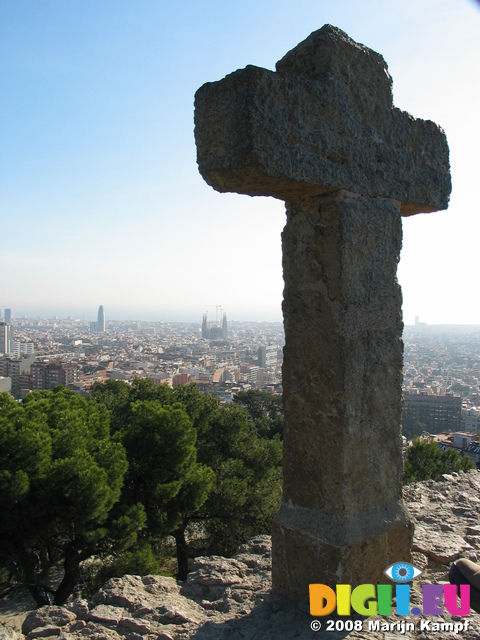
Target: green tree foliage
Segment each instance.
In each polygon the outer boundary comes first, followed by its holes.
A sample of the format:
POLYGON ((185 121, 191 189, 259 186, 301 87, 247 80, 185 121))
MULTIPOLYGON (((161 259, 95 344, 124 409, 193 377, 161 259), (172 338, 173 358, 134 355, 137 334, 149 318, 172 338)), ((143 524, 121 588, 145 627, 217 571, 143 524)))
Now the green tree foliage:
POLYGON ((408 448, 404 466, 404 475, 403 480, 404 484, 432 479, 439 480, 444 473, 451 473, 455 471, 466 471, 476 467, 470 457, 466 456, 461 456, 456 450, 449 448, 443 452, 438 446, 433 439, 424 439, 414 438, 412 445, 408 448))
POLYGON ((207 535, 206 552, 227 555, 231 554, 239 544, 255 534, 270 532, 271 522, 280 505, 281 493, 282 459, 282 444, 278 435, 272 439, 259 437, 254 423, 248 420, 248 412, 238 404, 220 405, 212 416, 198 443, 198 459, 207 461, 215 473, 215 483, 208 499, 195 517, 203 522, 207 535))
POLYGON ((248 396, 250 406, 256 410, 255 417, 237 402, 230 405, 221 405, 216 395, 200 394, 195 384, 181 385, 173 390, 165 386, 155 386, 148 380, 136 380, 131 386, 111 381, 93 386, 92 395, 97 401, 106 405, 112 413, 112 423, 127 451, 127 456, 131 466, 127 474, 124 492, 130 502, 140 501, 145 507, 148 519, 148 529, 152 536, 174 535, 176 543, 180 577, 185 577, 188 569, 186 531, 189 524, 196 523, 206 535, 206 541, 198 551, 214 553, 232 553, 237 545, 255 534, 270 531, 271 520, 280 504, 282 449, 280 437, 263 421, 269 420, 273 423, 279 416, 281 399, 271 394, 248 396), (183 433, 180 440, 184 444, 178 450, 170 444, 183 433), (114 400, 118 394, 118 407, 114 400))
POLYGON ((29 394, 22 403, 16 403, 6 394, 0 394, 0 563, 6 566, 16 559, 23 577, 38 605, 47 604, 53 598, 55 604, 63 604, 78 583, 82 561, 93 556, 104 560, 99 577, 125 570, 154 570, 157 566, 151 550, 167 535, 173 535, 177 543, 178 577, 185 578, 188 571, 187 527, 191 523, 198 523, 208 539, 201 550, 227 554, 251 535, 269 531, 271 519, 279 506, 281 478, 281 440, 266 429, 259 430, 246 409, 238 404, 220 405, 217 396, 200 394, 195 385, 180 386, 174 390, 136 379, 132 385, 114 381, 95 386, 88 401, 63 388, 29 394), (56 590, 52 589, 50 577, 61 561, 65 576, 56 590))
POLYGON ((280 397, 266 392, 246 392, 245 407, 238 402, 221 406, 217 396, 210 394, 201 395, 196 384, 179 385, 172 393, 174 401, 181 402, 190 416, 197 431, 197 460, 210 467, 215 473, 215 482, 204 505, 195 512, 191 512, 183 519, 183 526, 176 530, 176 536, 182 536, 187 526, 192 522, 201 525, 206 535, 205 543, 198 548, 198 552, 228 555, 233 553, 238 545, 258 533, 270 533, 271 522, 280 505, 282 472, 282 445, 280 435, 274 433, 283 429, 283 412, 280 397))
POLYGON ((146 544, 142 544, 133 549, 125 550, 123 552, 108 555, 89 563, 82 567, 81 590, 83 596, 90 594, 94 594, 99 589, 112 577, 122 577, 127 574, 134 575, 158 574, 160 570, 160 564, 155 554, 150 545, 146 544))
POLYGON ((196 460, 196 452, 195 445, 196 435, 187 414, 183 409, 170 406, 163 407, 159 402, 150 400, 132 402, 132 417, 130 423, 121 431, 121 440, 126 449, 129 463, 129 469, 125 480, 124 497, 131 503, 141 502, 146 509, 149 529, 152 533, 161 533, 169 527, 168 519, 176 516, 168 513, 166 506, 181 490, 185 477, 196 460))
POLYGON ((236 394, 234 398, 234 402, 239 404, 247 409, 249 420, 253 420, 259 436, 271 438, 278 434, 283 438, 284 415, 281 396, 264 391, 253 389, 246 391, 241 391, 236 394))
POLYGON ((420 437, 423 433, 427 431, 427 428, 425 424, 419 421, 417 421, 412 427, 408 428, 403 428, 402 433, 408 440, 412 440, 416 437, 420 437))
POLYGON ((131 421, 120 433, 121 441, 126 448, 129 465, 125 480, 125 487, 122 500, 129 504, 141 503, 146 510, 148 535, 152 540, 170 534, 174 535, 177 545, 178 573, 180 579, 185 579, 188 572, 188 558, 185 540, 176 531, 184 529, 183 522, 193 513, 203 505, 213 484, 214 473, 207 465, 197 463, 196 434, 191 421, 183 406, 176 404, 162 406, 158 400, 137 400, 131 404, 131 421))
POLYGON ((90 398, 96 400, 107 408, 110 413, 110 421, 112 433, 123 430, 130 422, 133 414, 132 404, 137 401, 142 400, 142 401, 153 400, 158 401, 162 404, 171 404, 172 391, 167 385, 154 385, 152 381, 148 379, 135 378, 131 385, 125 382, 116 380, 109 380, 103 383, 95 383, 91 389, 90 398))
POLYGON ((72 592, 78 580, 80 563, 95 554, 111 553, 113 549, 127 548, 136 541, 137 532, 145 522, 143 508, 137 505, 117 510, 112 518, 113 508, 120 498, 127 462, 124 446, 110 439, 109 418, 106 408, 85 400, 73 392, 59 387, 53 391, 35 392, 27 396, 21 405, 5 394, 0 394, 0 507, 2 515, 0 522, 0 559, 5 565, 15 559, 21 568, 24 580, 38 605, 49 603, 48 591, 54 595, 54 604, 63 604, 72 592), (49 588, 50 572, 61 560, 65 576, 56 590, 49 588))
POLYGON ((149 543, 168 535, 175 536, 179 579, 185 579, 188 572, 188 550, 185 538, 185 530, 192 516, 205 502, 214 483, 214 473, 208 465, 197 462, 197 432, 192 423, 200 427, 210 411, 208 399, 204 401, 201 395, 188 389, 172 390, 165 385, 156 386, 149 380, 136 379, 131 386, 124 383, 110 381, 94 385, 92 396, 96 401, 108 407, 111 412, 116 436, 126 449, 129 465, 121 501, 128 505, 140 503, 144 506, 147 517, 147 526, 143 536, 149 543), (118 394, 118 406, 114 401, 118 394))

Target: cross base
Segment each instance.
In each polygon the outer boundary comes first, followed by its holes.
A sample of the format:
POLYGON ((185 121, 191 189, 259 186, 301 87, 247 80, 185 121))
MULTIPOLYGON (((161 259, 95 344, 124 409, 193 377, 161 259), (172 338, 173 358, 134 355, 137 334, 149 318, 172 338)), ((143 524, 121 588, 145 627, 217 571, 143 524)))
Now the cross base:
POLYGON ((396 522, 391 528, 378 535, 340 546, 324 541, 321 536, 295 528, 288 524, 282 523, 282 510, 274 520, 272 531, 273 546, 272 567, 272 587, 274 592, 296 602, 309 604, 309 584, 326 584, 335 590, 336 584, 350 584, 353 588, 360 584, 375 584, 389 582, 382 571, 395 562, 411 562, 411 548, 413 536, 413 525, 407 520, 400 523, 396 522))

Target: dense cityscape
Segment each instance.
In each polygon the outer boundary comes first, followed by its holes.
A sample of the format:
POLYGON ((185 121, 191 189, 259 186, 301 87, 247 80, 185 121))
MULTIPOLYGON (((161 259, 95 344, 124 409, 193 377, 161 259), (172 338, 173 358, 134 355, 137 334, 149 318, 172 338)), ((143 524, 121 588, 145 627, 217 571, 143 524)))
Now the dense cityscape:
POLYGON ((31 391, 52 388, 59 384, 68 387, 86 395, 94 382, 109 379, 130 381, 135 377, 149 378, 156 384, 164 383, 173 387, 190 382, 196 383, 202 392, 210 391, 218 394, 223 401, 230 401, 236 392, 243 389, 258 388, 281 394, 281 368, 284 339, 282 323, 228 322, 226 314, 216 308, 213 321, 207 312, 200 323, 123 321, 105 321, 105 313, 101 305, 96 322, 87 322, 71 318, 66 320, 37 318, 12 319, 10 310, 6 309, 4 321, 0 325, 0 351, 4 377, 0 381, 0 390, 8 391, 16 398, 21 398, 31 391))
MULTIPOLYGON (((166 384, 172 387, 191 382, 195 383, 201 392, 217 393, 222 401, 230 402, 237 391, 254 388, 282 394, 281 370, 284 335, 282 323, 231 322, 221 307, 216 307, 212 313, 205 312, 199 323, 184 322, 106 321, 104 308, 100 305, 96 320, 89 322, 76 318, 14 318, 10 309, 5 309, 0 326, 0 388, 19 400, 31 391, 53 388, 60 384, 86 396, 94 382, 110 379, 129 381, 136 377, 149 378, 156 384, 166 384)), ((480 430, 480 326, 428 325, 417 320, 416 325, 405 325, 403 434, 411 437, 425 431, 434 434, 459 431, 477 434, 480 430)))

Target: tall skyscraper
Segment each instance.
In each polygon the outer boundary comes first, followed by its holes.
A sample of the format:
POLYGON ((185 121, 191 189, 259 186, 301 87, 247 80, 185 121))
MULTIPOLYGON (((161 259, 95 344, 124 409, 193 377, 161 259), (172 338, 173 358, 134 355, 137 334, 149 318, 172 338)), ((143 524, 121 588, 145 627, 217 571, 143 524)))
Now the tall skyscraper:
POLYGON ((104 332, 105 330, 105 314, 103 306, 104 305, 100 305, 98 310, 97 323, 97 332, 104 332))
POLYGON ((10 308, 5 308, 5 323, 7 324, 11 324, 11 322, 12 312, 10 308))
POLYGON ((0 322, 0 354, 9 354, 11 351, 11 325, 5 322, 0 322))
POLYGON ((262 368, 266 368, 275 367, 277 364, 277 347, 274 343, 269 345, 265 345, 258 348, 258 366, 262 368))

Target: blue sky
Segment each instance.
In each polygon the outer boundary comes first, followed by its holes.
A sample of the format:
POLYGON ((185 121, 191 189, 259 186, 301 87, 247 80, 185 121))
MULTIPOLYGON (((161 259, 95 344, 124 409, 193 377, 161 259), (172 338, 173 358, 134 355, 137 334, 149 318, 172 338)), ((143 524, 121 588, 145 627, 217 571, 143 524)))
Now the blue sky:
POLYGON ((453 188, 450 210, 406 219, 399 279, 403 289, 405 322, 411 323, 417 313, 425 322, 480 323, 480 305, 477 291, 480 227, 478 196, 480 133, 480 4, 471 0, 264 0, 233 2, 222 0, 0 0, 0 212, 2 223, 0 306, 12 307, 15 315, 72 315, 94 320, 99 303, 105 306, 107 318, 168 319, 199 319, 208 305, 223 305, 231 319, 281 320, 282 279, 280 233, 285 223, 284 204, 273 199, 215 193, 198 174, 193 133, 193 99, 196 88, 249 64, 273 69, 276 61, 316 29, 329 22, 384 56, 394 80, 394 104, 415 116, 435 120, 446 130, 451 152, 453 188))

